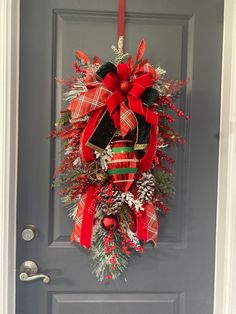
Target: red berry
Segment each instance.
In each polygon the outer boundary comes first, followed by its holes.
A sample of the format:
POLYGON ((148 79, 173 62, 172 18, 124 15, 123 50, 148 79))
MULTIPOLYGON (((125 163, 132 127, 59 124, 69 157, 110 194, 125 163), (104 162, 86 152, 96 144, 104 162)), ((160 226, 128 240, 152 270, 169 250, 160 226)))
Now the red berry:
POLYGON ((113 279, 112 275, 110 274, 106 276, 106 279, 110 279, 109 280, 113 279))

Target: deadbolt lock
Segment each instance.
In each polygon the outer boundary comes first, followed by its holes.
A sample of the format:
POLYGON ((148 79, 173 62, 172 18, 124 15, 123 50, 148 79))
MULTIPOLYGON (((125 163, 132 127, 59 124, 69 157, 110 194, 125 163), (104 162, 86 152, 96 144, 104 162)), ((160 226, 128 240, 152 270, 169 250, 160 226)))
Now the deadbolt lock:
POLYGON ((34 225, 26 225, 22 231, 22 238, 23 240, 28 242, 31 241, 37 237, 38 233, 38 231, 34 225))

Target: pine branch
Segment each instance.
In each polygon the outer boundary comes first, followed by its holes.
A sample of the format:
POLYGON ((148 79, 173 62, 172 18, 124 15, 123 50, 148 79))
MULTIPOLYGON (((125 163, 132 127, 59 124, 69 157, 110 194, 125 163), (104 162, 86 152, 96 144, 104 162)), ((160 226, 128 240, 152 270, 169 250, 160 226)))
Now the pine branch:
POLYGON ((128 55, 128 53, 123 54, 123 48, 124 40, 123 36, 120 36, 118 42, 118 47, 115 47, 113 44, 111 47, 115 54, 115 64, 118 64, 123 62, 121 61, 125 61, 124 60, 128 55))
POLYGON ((153 174, 155 178, 155 186, 156 190, 162 194, 164 194, 173 195, 175 192, 175 187, 173 175, 171 173, 161 170, 158 169, 154 171, 153 174))
POLYGON ((68 111, 63 112, 61 113, 61 117, 56 121, 55 125, 56 127, 60 127, 66 125, 68 125, 70 121, 71 115, 72 114, 68 111))
MULTIPOLYGON (((59 174, 55 179, 53 185, 53 187, 58 188, 60 188, 69 184, 78 177, 85 172, 82 168, 77 167, 75 170, 75 168, 69 169, 66 171, 59 174)), ((78 182, 77 183, 78 185, 78 182)))
POLYGON ((123 271, 127 268, 129 257, 129 255, 121 250, 121 245, 122 239, 119 232, 110 233, 100 227, 97 232, 93 237, 92 246, 92 259, 94 260, 93 271, 100 282, 107 279, 114 279, 118 278, 123 271))

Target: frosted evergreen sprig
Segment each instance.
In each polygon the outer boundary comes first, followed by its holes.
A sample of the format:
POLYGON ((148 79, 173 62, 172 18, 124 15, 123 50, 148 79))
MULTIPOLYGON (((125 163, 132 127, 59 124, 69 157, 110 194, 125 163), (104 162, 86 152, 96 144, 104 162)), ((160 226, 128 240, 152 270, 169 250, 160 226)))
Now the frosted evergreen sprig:
POLYGON ((125 53, 124 55, 123 51, 124 41, 124 37, 122 36, 119 37, 117 48, 115 45, 112 45, 111 47, 115 54, 115 64, 118 64, 122 62, 128 55, 128 53, 125 53))
POLYGON ((87 90, 86 85, 82 79, 78 79, 70 88, 69 90, 64 93, 64 100, 67 102, 69 102, 76 98, 80 93, 85 91, 87 90))

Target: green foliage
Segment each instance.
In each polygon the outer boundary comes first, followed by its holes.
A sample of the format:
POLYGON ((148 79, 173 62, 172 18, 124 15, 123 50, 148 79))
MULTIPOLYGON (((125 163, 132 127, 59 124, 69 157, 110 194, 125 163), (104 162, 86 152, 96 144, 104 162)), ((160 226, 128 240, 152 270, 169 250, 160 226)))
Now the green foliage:
POLYGON ((61 117, 56 121, 55 126, 59 127, 62 126, 69 124, 70 122, 71 115, 69 111, 67 111, 62 113, 61 112, 61 117))
MULTIPOLYGON (((79 176, 84 173, 84 171, 83 169, 78 167, 78 168, 67 169, 66 171, 59 174, 58 175, 55 179, 53 185, 53 187, 57 188, 61 188, 64 186, 68 186, 68 184, 70 184, 79 176)), ((78 182, 75 183, 78 184, 78 182)))
POLYGON ((163 170, 158 169, 154 171, 153 174, 155 178, 155 187, 157 191, 163 194, 173 195, 175 193, 175 189, 174 178, 172 174, 163 170))
POLYGON ((122 205, 119 210, 119 219, 120 223, 126 227, 128 226, 131 220, 130 212, 130 208, 126 204, 122 204, 122 205))

